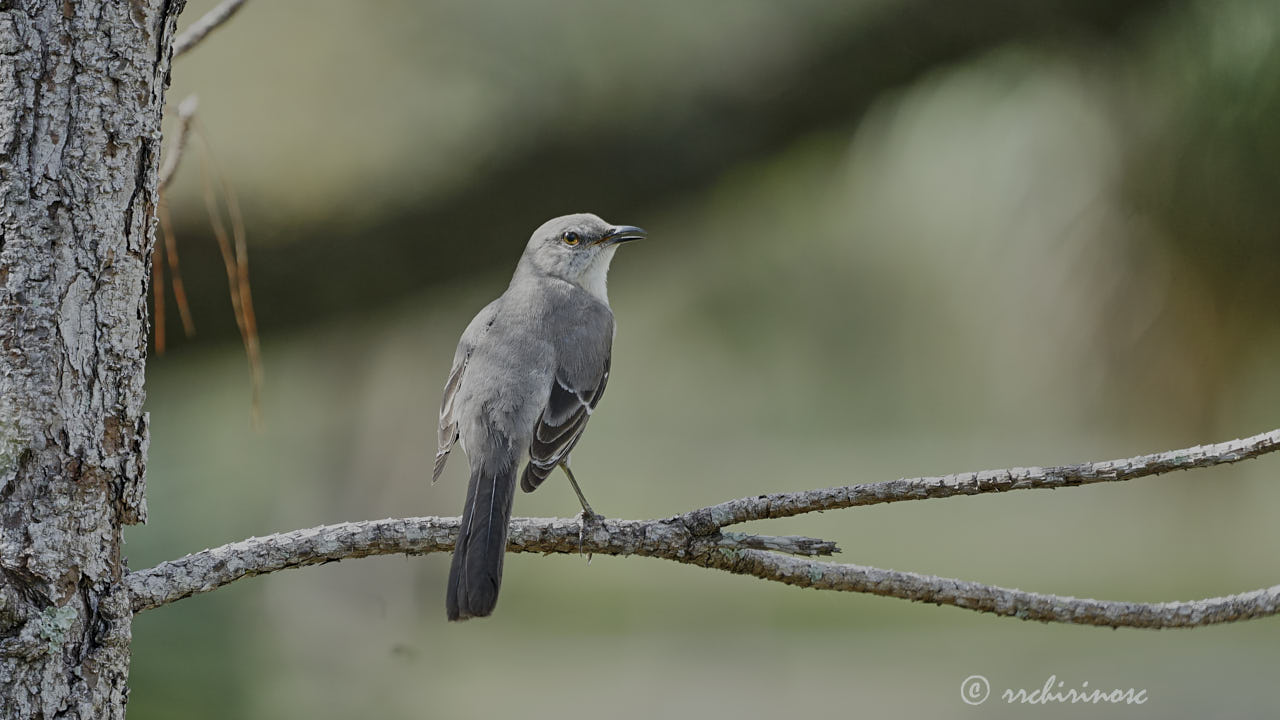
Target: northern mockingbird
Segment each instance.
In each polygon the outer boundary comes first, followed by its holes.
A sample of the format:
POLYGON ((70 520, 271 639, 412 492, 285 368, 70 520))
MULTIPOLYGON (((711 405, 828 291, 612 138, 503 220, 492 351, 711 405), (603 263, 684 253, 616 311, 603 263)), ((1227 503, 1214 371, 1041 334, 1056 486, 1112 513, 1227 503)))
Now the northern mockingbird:
POLYGON ((606 291, 607 270, 619 244, 646 237, 642 228, 612 225, 593 214, 574 214, 550 220, 533 232, 506 292, 479 312, 462 334, 443 394, 439 423, 439 448, 435 460, 433 482, 439 477, 455 440, 460 440, 469 462, 470 478, 448 582, 447 611, 450 621, 490 615, 497 602, 517 471, 527 456, 519 482, 525 492, 534 491, 558 466, 564 469, 583 507, 584 521, 595 516, 569 469, 569 457, 601 397, 609 377, 614 322, 606 291))

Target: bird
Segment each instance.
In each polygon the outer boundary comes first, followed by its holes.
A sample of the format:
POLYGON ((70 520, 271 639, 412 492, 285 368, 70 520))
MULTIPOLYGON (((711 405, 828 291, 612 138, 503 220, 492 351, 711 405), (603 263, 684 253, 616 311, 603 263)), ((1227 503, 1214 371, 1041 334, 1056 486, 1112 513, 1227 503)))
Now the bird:
POLYGON ((582 523, 598 519, 569 468, 570 458, 609 381, 615 325, 607 294, 607 274, 615 253, 622 244, 647 237, 643 228, 611 224, 591 213, 578 213, 555 218, 542 224, 530 237, 506 291, 475 315, 462 334, 443 393, 439 415, 438 450, 434 461, 433 483, 438 480, 456 441, 467 456, 470 476, 447 585, 446 609, 449 621, 490 616, 497 604, 517 473, 522 491, 532 492, 558 467, 564 470, 582 506, 582 523))

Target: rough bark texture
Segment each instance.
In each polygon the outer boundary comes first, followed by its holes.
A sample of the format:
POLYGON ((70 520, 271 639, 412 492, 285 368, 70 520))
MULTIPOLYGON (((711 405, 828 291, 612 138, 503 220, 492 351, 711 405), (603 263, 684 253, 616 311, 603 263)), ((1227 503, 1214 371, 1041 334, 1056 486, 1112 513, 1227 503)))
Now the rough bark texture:
POLYGON ((56 2, 0 2, 0 718, 123 718, 126 703, 131 611, 122 579, 121 528, 145 518, 143 483, 148 436, 143 384, 147 334, 146 311, 161 113, 168 77, 170 45, 183 0, 68 1, 56 2))

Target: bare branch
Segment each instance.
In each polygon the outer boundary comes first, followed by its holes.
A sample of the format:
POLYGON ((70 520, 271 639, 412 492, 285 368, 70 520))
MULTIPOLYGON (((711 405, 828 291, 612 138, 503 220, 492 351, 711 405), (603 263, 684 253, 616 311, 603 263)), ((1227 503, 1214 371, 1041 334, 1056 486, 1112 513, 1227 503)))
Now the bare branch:
POLYGON ((1152 629, 1196 627, 1258 618, 1280 614, 1280 585, 1229 596, 1182 602, 1146 603, 1107 601, 1041 594, 934 576, 854 565, 811 561, 757 550, 709 554, 698 564, 731 572, 808 588, 874 594, 925 603, 950 605, 970 610, 1045 622, 1152 629))
MULTIPOLYGON (((124 581, 132 596, 134 612, 153 608, 248 577, 286 569, 374 555, 403 554, 417 555, 452 551, 460 518, 423 517, 344 523, 250 539, 199 552, 127 575, 124 581)), ((834 543, 803 537, 766 537, 734 533, 695 540, 678 518, 650 521, 604 520, 585 529, 576 519, 548 518, 512 518, 507 549, 512 552, 574 553, 660 557, 687 562, 692 555, 716 551, 734 552, 764 547, 807 555, 828 555, 839 550, 834 543)))
POLYGON ((192 121, 198 106, 198 97, 193 94, 184 99, 179 105, 178 114, 178 124, 175 135, 158 175, 158 190, 163 191, 171 181, 179 165, 186 147, 192 121))
POLYGON ((153 250, 152 265, 155 347, 156 355, 163 355, 166 347, 166 329, 163 260, 167 259, 170 270, 170 279, 187 338, 195 332, 182 280, 175 238, 166 200, 163 193, 175 175, 185 151, 193 118, 198 106, 198 97, 193 94, 184 99, 179 105, 178 124, 163 163, 158 172, 157 187, 158 198, 157 209, 163 243, 157 242, 153 250))
POLYGON ((730 501, 687 513, 683 518, 696 534, 710 534, 723 527, 747 521, 788 517, 811 512, 885 503, 1030 489, 1054 489, 1098 483, 1124 481, 1167 472, 1234 463, 1280 450, 1280 429, 1238 440, 1124 459, 1047 468, 1037 467, 990 470, 933 477, 923 477, 798 492, 768 494, 730 501))
MULTIPOLYGON (((753 548, 771 545, 786 549, 816 545, 834 549, 829 543, 808 539, 784 539, 745 535, 696 537, 676 519, 643 522, 607 520, 581 538, 579 522, 570 519, 513 518, 508 547, 509 552, 578 553, 656 557, 814 589, 869 593, 1032 620, 1120 627, 1155 628, 1191 627, 1263 617, 1280 613, 1280 586, 1225 597, 1185 602, 1157 603, 1112 602, 1032 593, 946 578, 853 565, 813 561, 753 548)), ((459 518, 427 517, 346 523, 251 539, 196 553, 125 577, 124 583, 131 595, 133 610, 139 612, 212 590, 239 579, 286 569, 375 555, 402 554, 416 555, 452 551, 459 518)))
MULTIPOLYGON (((666 519, 643 521, 606 520, 583 527, 576 519, 516 518, 511 521, 508 552, 577 553, 655 557, 815 589, 869 593, 1033 620, 1118 627, 1159 628, 1193 627, 1280 614, 1280 586, 1218 598, 1168 603, 1128 603, 1039 594, 934 576, 797 558, 793 555, 828 555, 838 550, 833 543, 804 537, 771 537, 719 531, 720 525, 858 505, 1023 489, 1067 487, 1106 481, 1121 481, 1163 472, 1232 463, 1280 449, 1280 429, 1241 440, 1115 461, 1050 468, 1018 468, 740 499, 666 519)), ((135 612, 157 607, 250 576, 351 558, 400 553, 416 555, 453 550, 459 518, 428 517, 347 523, 254 538, 189 555, 124 577, 135 612)))
POLYGON ((231 18, 242 6, 246 0, 224 0, 189 27, 174 40, 172 57, 176 58, 190 50, 205 38, 208 34, 231 18))

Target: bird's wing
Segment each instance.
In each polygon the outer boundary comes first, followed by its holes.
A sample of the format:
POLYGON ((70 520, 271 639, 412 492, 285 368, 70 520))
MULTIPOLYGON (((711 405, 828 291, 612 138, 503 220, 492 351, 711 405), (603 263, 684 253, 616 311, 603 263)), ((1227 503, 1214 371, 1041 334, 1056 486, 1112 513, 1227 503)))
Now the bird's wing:
POLYGON ((458 421, 454 414, 454 402, 465 375, 468 363, 479 339, 493 324, 501 298, 482 309, 472 320, 461 336, 456 352, 452 368, 444 389, 439 415, 438 432, 438 450, 435 457, 432 483, 436 482, 443 471, 448 456, 458 436, 458 421))
POLYGON ((565 372, 557 372, 552 384, 547 405, 537 423, 529 451, 531 460, 522 474, 521 487, 526 493, 535 490, 555 468, 566 460, 581 436, 587 422, 602 397, 609 378, 611 355, 605 352, 602 371, 594 383, 579 387, 567 378, 565 372))
POLYGON ((458 423, 454 415, 454 400, 463 378, 470 355, 468 351, 460 354, 451 371, 445 386, 439 414, 438 437, 438 450, 435 456, 432 482, 436 483, 444 468, 449 454, 458 436, 458 423))

